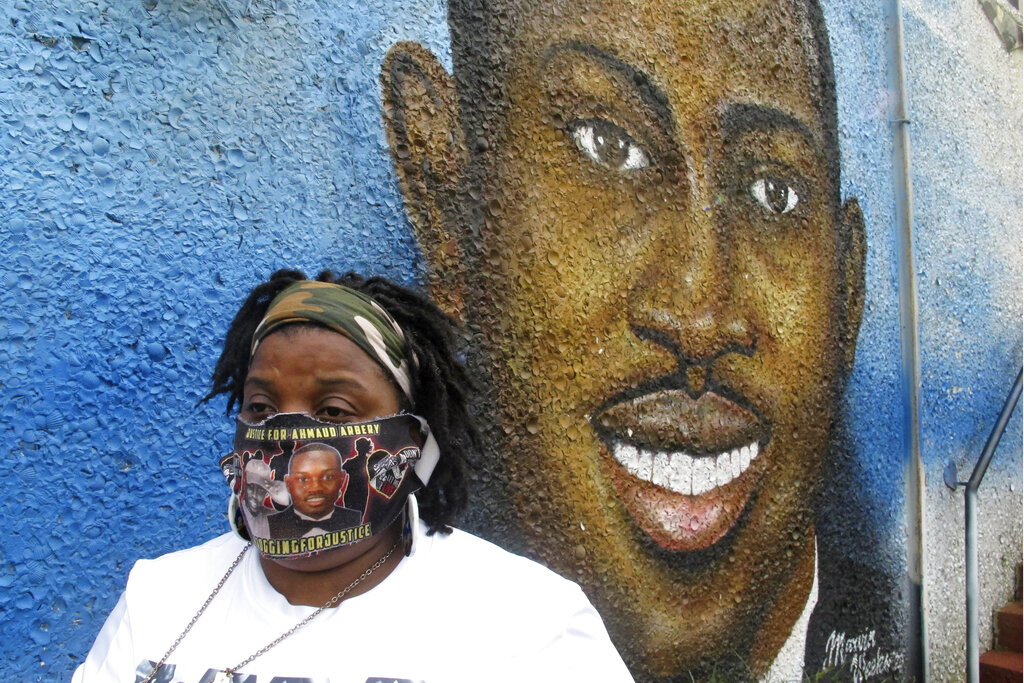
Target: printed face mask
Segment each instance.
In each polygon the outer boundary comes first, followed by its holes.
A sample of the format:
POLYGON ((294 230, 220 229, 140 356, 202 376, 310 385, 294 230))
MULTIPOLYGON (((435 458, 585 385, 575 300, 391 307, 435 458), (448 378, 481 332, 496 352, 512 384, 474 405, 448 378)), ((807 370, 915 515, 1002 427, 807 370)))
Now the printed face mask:
POLYGON ((350 424, 327 423, 304 414, 277 414, 258 424, 249 424, 238 418, 233 452, 221 459, 220 466, 238 502, 239 510, 251 540, 264 556, 282 558, 305 556, 344 546, 383 531, 398 517, 409 495, 426 484, 438 457, 438 448, 424 419, 406 414, 369 422, 350 424))

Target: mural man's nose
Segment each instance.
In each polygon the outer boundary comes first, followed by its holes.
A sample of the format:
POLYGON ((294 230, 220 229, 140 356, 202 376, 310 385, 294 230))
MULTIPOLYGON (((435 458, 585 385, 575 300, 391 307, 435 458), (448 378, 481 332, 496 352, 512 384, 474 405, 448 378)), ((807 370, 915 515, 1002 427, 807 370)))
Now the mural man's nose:
POLYGON ((753 355, 756 336, 749 309, 742 302, 742 275, 738 274, 721 241, 721 234, 711 226, 711 217, 705 217, 684 229, 677 229, 668 234, 664 243, 651 250, 650 260, 630 291, 629 322, 637 337, 664 347, 678 358, 681 371, 692 366, 709 366, 718 356, 731 352, 753 355))

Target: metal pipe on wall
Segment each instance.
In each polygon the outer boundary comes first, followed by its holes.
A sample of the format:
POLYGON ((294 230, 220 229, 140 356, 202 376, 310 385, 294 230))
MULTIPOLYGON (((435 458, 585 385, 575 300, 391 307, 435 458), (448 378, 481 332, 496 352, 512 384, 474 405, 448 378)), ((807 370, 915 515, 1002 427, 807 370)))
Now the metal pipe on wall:
POLYGON ((907 675, 920 681, 927 677, 928 638, 924 614, 924 530, 923 525, 924 479, 920 448, 920 428, 919 397, 920 375, 916 271, 914 267, 913 232, 913 195, 911 177, 910 147, 904 62, 905 49, 904 44, 901 0, 890 0, 888 40, 889 52, 888 76, 892 102, 894 188, 896 207, 895 223, 899 281, 899 309, 901 333, 901 391, 903 399, 904 454, 906 490, 907 558, 910 632, 908 645, 912 649, 917 645, 917 652, 910 652, 907 675))

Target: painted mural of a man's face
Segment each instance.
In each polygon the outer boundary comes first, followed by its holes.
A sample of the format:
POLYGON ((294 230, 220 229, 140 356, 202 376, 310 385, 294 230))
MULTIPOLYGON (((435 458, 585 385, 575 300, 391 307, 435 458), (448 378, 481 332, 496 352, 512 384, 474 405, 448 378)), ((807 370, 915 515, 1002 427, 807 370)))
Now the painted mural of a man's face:
POLYGON ((805 605, 816 565, 813 504, 854 348, 863 300, 863 222, 857 203, 839 198, 831 64, 817 9, 801 2, 766 5, 731 1, 505 3, 488 14, 452 1, 454 80, 421 46, 395 45, 384 64, 384 98, 390 145, 437 299, 478 333, 500 412, 506 472, 525 532, 541 560, 580 581, 601 610, 616 643, 639 678, 666 678, 728 660, 739 675, 759 675, 771 664, 805 605))

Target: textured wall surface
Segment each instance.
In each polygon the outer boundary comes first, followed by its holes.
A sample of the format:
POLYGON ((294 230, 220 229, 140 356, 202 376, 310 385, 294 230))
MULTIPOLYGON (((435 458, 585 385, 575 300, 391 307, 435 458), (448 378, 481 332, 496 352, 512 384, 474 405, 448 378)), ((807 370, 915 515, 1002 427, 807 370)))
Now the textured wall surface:
POLYGON ((354 3, 153 2, 14 2, 0 8, 2 204, 0 242, 4 256, 0 350, 4 457, 11 475, 4 504, 1 616, 7 638, 1 676, 9 680, 61 680, 82 659, 134 562, 223 532, 225 491, 215 460, 229 449, 232 427, 220 403, 199 407, 222 334, 244 293, 278 267, 379 269, 406 283, 415 277, 415 254, 393 183, 380 122, 376 63, 413 17, 423 33, 444 32, 439 8, 403 2, 403 9, 354 3))
MULTIPOLYGON (((380 68, 388 50, 398 41, 418 41, 451 71, 447 6, 432 2, 325 3, 308 0, 147 0, 91 2, 15 0, 0 7, 0 305, 0 442, 9 473, 1 507, 7 528, 0 543, 0 618, 5 636, 0 675, 4 680, 63 680, 84 656, 135 560, 196 543, 225 530, 226 489, 216 465, 234 431, 219 402, 199 406, 223 331, 245 291, 279 267, 358 269, 409 283, 424 282, 425 265, 406 214, 381 114, 380 68)), ((906 3, 906 24, 920 332, 925 594, 929 672, 937 681, 958 678, 963 670, 962 495, 942 486, 942 467, 952 459, 966 480, 1021 360, 1021 52, 1007 53, 978 4, 970 0, 906 3)), ((836 418, 848 435, 819 512, 829 520, 821 538, 835 567, 858 565, 872 570, 864 604, 884 603, 889 625, 906 629, 906 537, 904 463, 909 428, 903 417, 890 94, 887 90, 886 13, 853 0, 830 0, 823 7, 834 62, 842 197, 859 199, 866 233, 865 304, 853 369, 836 418)), ((1021 560, 1021 410, 1018 406, 981 492, 982 635, 988 645, 991 609, 1009 598, 1014 568, 1021 560)), ((915 646, 895 639, 892 649, 866 648, 862 656, 899 671, 915 646)), ((504 529, 492 525, 502 499, 491 498, 470 521, 474 529, 502 538, 504 529)), ((614 612, 604 614, 619 643, 628 641, 632 620, 614 612)), ((550 562, 584 581, 585 543, 570 553, 581 568, 550 562)), ((542 499, 512 516, 536 527, 542 499)))
MULTIPOLYGON (((1021 299, 1010 283, 1021 283, 1021 53, 1002 50, 991 25, 973 3, 912 3, 907 3, 908 88, 911 105, 914 186, 918 228, 915 232, 919 295, 922 386, 922 450, 926 491, 923 507, 925 530, 925 619, 930 643, 928 671, 936 681, 964 676, 964 506, 962 489, 952 492, 942 484, 942 469, 949 460, 957 464, 962 482, 969 478, 1021 363, 1021 299)), ((1012 597, 1016 568, 1021 562, 1021 410, 1018 406, 979 492, 979 605, 981 649, 991 647, 993 613, 1012 597)))

